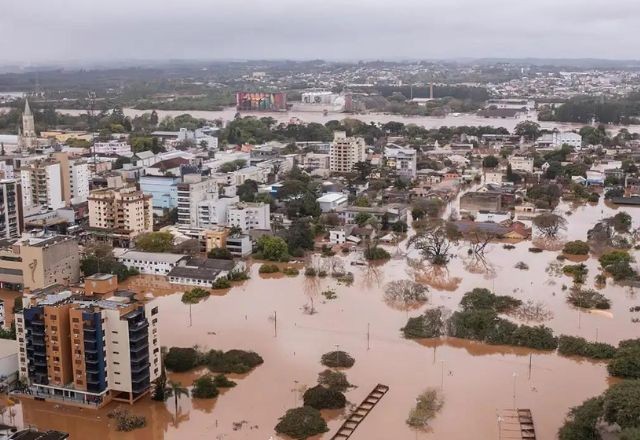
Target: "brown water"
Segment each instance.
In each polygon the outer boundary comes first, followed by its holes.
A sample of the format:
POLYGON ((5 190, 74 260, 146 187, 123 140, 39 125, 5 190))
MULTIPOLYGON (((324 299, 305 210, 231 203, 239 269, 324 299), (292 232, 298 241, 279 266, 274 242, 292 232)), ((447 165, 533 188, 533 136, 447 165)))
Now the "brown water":
MULTIPOLYGON (((257 273, 258 264, 251 265, 252 278, 220 296, 213 296, 192 307, 193 324, 189 327, 189 308, 180 302, 179 289, 169 285, 160 277, 138 277, 128 282, 128 287, 143 293, 154 291, 161 310, 160 334, 162 345, 254 350, 263 356, 265 363, 243 377, 233 378, 239 384, 212 401, 199 401, 181 397, 176 418, 173 399, 163 404, 144 400, 131 409, 147 417, 148 427, 128 434, 116 433, 106 415, 107 409, 99 411, 60 408, 53 405, 27 401, 18 410, 18 420, 44 428, 55 428, 71 432, 71 438, 148 439, 269 439, 277 420, 289 408, 300 405, 303 388, 316 384, 321 355, 338 347, 356 358, 355 366, 346 371, 349 381, 358 387, 347 392, 347 398, 357 405, 378 382, 390 386, 390 391, 351 437, 356 440, 498 438, 496 411, 514 407, 514 382, 516 406, 532 410, 539 439, 553 439, 569 408, 605 390, 609 384, 605 364, 513 347, 489 346, 452 338, 418 342, 403 339, 399 330, 408 317, 418 315, 425 307, 441 305, 454 310, 464 292, 476 287, 487 287, 500 293, 543 302, 554 314, 546 323, 559 334, 563 333, 613 343, 639 335, 640 325, 631 323, 630 305, 640 305, 635 290, 609 283, 603 291, 613 304, 607 313, 580 313, 566 303, 561 284, 571 285, 570 277, 550 275, 546 270, 559 253, 547 251, 536 255, 528 252, 531 242, 522 242, 513 250, 504 250, 501 244, 490 244, 485 256, 491 270, 469 262, 465 247, 461 247, 445 272, 419 270, 422 277, 456 280, 454 290, 431 288, 430 305, 409 312, 392 309, 383 300, 384 283, 417 275, 406 263, 404 243, 388 249, 396 256, 381 267, 348 266, 348 260, 360 257, 348 255, 346 267, 356 275, 352 286, 343 285, 330 278, 311 281, 303 276, 264 278, 257 273), (428 432, 413 432, 404 422, 418 394, 427 387, 443 388, 445 405, 428 432), (329 288, 335 290, 338 298, 328 301, 319 293, 329 288), (518 261, 526 261, 530 270, 522 271, 513 268, 518 261), (304 312, 313 297, 314 315, 304 312), (234 423, 243 422, 240 429, 234 430, 234 423)), ((605 206, 562 207, 562 212, 572 209, 567 239, 585 238, 587 231, 596 220, 615 211, 605 206)), ((330 438, 345 417, 341 412, 330 413, 330 432, 318 438, 330 438)), ((598 262, 592 258, 586 262, 589 268, 587 286, 592 288, 598 262)), ((170 377, 188 386, 200 372, 194 372, 170 377)), ((640 210, 628 209, 637 225, 640 221, 640 210)))
MULTIPOLYGON (((339 120, 349 117, 361 120, 366 123, 385 123, 391 121, 402 122, 406 124, 414 124, 428 128, 438 128, 442 126, 487 126, 503 127, 512 131, 518 123, 528 119, 514 118, 504 119, 486 118, 471 114, 463 113, 456 116, 450 114, 444 117, 409 116, 381 113, 371 113, 350 115, 337 112, 330 112, 325 115, 321 112, 289 111, 287 112, 241 112, 242 116, 271 117, 280 122, 288 122, 293 119, 298 119, 308 123, 315 122, 323 124, 331 120, 339 120)), ((224 121, 232 120, 237 112, 236 107, 229 107, 219 111, 187 110, 156 110, 160 119, 169 116, 173 117, 187 113, 194 117, 210 120, 220 119, 224 121)), ((582 128, 584 124, 561 123, 551 122, 539 122, 543 129, 573 130, 582 128)), ((131 108, 126 108, 122 110, 126 116, 133 117, 152 111, 150 110, 139 110, 131 108)), ((631 132, 640 132, 640 126, 636 125, 626 126, 618 126, 610 125, 607 129, 617 132, 621 128, 626 128, 631 132)), ((58 112, 73 115, 85 114, 87 109, 57 109, 58 112)), ((532 120, 537 120, 534 114, 532 120)))

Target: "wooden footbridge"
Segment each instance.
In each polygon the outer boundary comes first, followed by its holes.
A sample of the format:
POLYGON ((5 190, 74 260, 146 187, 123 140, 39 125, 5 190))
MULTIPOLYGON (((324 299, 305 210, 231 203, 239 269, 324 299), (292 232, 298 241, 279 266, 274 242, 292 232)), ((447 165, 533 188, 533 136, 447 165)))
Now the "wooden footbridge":
POLYGON ((530 409, 510 409, 506 410, 498 411, 499 440, 510 440, 514 439, 521 440, 536 440, 536 436, 532 413, 530 409))
POLYGON ((331 439, 332 440, 342 440, 349 439, 359 425, 378 403, 390 388, 386 385, 378 384, 360 404, 346 420, 331 439))

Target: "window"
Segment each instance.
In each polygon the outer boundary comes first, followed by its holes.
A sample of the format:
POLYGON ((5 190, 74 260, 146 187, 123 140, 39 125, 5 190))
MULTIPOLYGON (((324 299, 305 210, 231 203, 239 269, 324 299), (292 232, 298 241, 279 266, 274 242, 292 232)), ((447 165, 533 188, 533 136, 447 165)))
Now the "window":
POLYGON ((158 308, 157 306, 155 307, 151 310, 151 314, 154 315, 156 315, 158 312, 158 308))

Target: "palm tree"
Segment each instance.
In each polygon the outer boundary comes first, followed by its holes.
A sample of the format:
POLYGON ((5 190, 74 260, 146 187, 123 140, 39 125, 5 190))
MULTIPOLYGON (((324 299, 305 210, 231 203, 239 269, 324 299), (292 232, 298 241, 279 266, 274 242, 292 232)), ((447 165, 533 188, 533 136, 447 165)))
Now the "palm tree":
POLYGON ((189 396, 188 389, 182 386, 180 382, 169 381, 169 387, 166 389, 165 394, 168 398, 169 397, 173 396, 174 398, 176 413, 177 415, 178 409, 178 400, 181 395, 189 396))

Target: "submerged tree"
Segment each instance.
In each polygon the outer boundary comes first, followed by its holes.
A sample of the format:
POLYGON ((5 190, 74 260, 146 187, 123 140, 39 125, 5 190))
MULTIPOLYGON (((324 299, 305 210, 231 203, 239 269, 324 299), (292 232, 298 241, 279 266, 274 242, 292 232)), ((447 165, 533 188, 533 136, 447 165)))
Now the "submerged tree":
POLYGON ((434 418, 444 405, 444 399, 440 392, 433 388, 429 388, 418 396, 415 407, 410 411, 409 416, 406 422, 410 427, 423 429, 427 427, 430 421, 434 418))
POLYGON ((433 264, 442 266, 447 264, 451 258, 450 249, 452 244, 451 237, 456 235, 457 231, 452 231, 450 227, 445 223, 438 222, 410 238, 408 243, 408 247, 413 247, 421 252, 422 256, 427 260, 433 264))
POLYGON ((428 295, 427 297, 428 288, 422 284, 409 280, 397 280, 391 282, 386 285, 384 298, 387 303, 393 307, 403 310, 407 310, 420 306, 428 301, 428 295))
POLYGON ((566 230, 566 220, 561 216, 557 214, 551 213, 544 213, 539 215, 533 219, 533 223, 536 227, 546 238, 553 239, 557 238, 560 230, 566 230))

